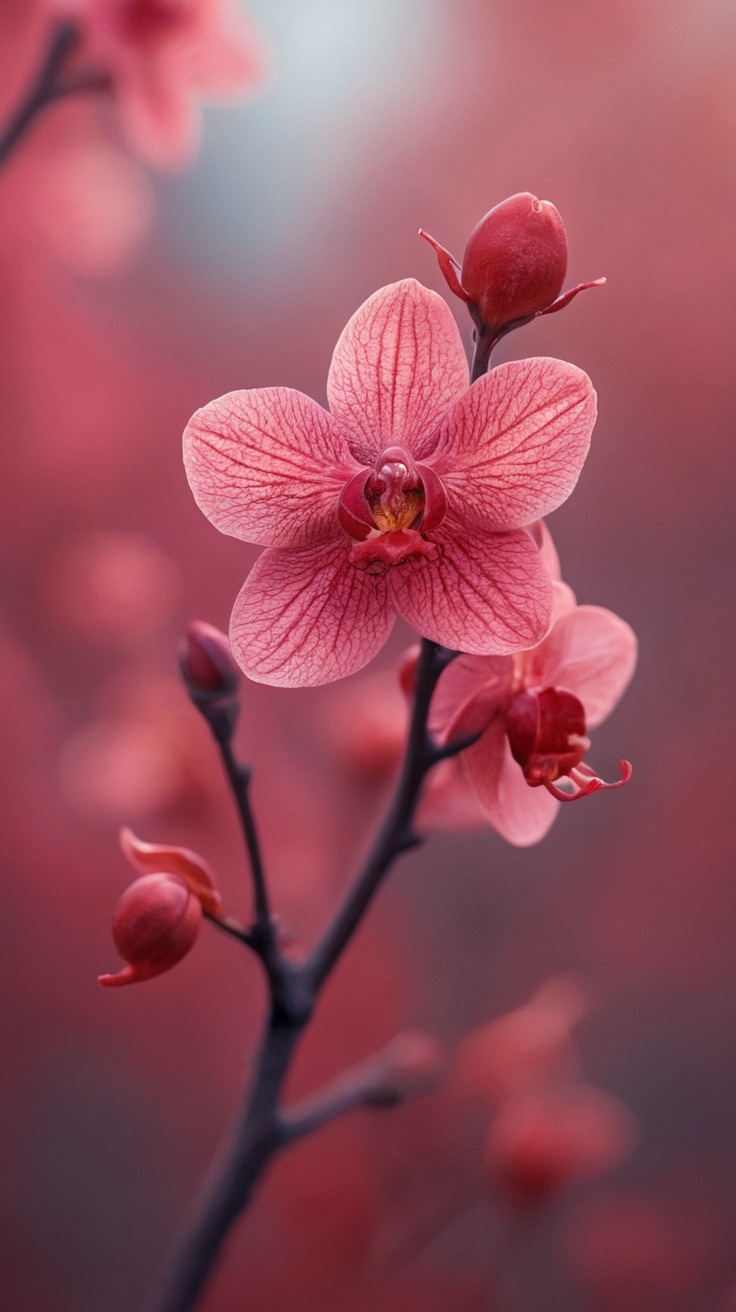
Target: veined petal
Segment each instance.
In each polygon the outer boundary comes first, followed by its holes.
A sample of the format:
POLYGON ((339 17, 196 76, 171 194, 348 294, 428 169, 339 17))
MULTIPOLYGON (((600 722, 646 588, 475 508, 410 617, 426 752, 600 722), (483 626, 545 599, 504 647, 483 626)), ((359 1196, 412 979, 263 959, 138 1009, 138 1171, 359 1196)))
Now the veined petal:
POLYGON ((633 674, 637 657, 637 639, 629 625, 608 609, 583 604, 559 619, 540 648, 543 674, 540 681, 547 685, 562 688, 574 694, 583 703, 588 728, 594 728, 604 720, 619 700, 633 674))
POLYGON ((522 771, 511 754, 504 728, 503 720, 499 718, 493 721, 480 740, 463 754, 462 760, 475 793, 491 824, 507 841, 517 846, 529 846, 541 840, 551 827, 561 804, 543 788, 532 788, 527 784, 522 771))
POLYGON ((430 706, 430 727, 445 741, 484 730, 510 696, 514 672, 514 662, 512 656, 474 656, 462 655, 451 662, 440 678, 430 706))
POLYGON ((314 400, 291 388, 240 390, 220 397, 195 413, 184 433, 184 461, 188 479, 199 508, 220 531, 256 544, 270 546, 300 546, 340 532, 337 517, 338 498, 345 483, 358 469, 345 444, 336 433, 330 416, 314 400))
POLYGON ((548 573, 553 582, 560 582, 562 577, 559 557, 549 529, 544 520, 540 519, 527 526, 527 530, 537 546, 548 573))
POLYGON ((256 563, 236 601, 231 620, 230 637, 233 652, 248 677, 260 682, 283 686, 319 686, 357 672, 369 662, 386 640, 395 621, 384 574, 378 576, 349 563, 349 544, 343 539, 304 548, 266 551, 256 563))
POLYGON ((422 635, 447 647, 471 654, 506 655, 535 645, 548 630, 551 610, 551 583, 534 544, 525 530, 484 536, 468 533, 450 514, 430 538, 439 545, 437 561, 414 557, 390 570, 389 579, 398 612, 422 635))
POLYGON ((456 513, 471 525, 495 531, 527 525, 558 507, 572 492, 586 456, 596 415, 596 395, 585 372, 570 364, 547 357, 504 364, 478 379, 442 420, 436 451, 429 462, 443 482, 456 513))
POLYGON ((326 387, 331 412, 359 462, 371 465, 384 446, 400 444, 418 460, 434 449, 437 425, 445 411, 468 388, 468 366, 460 335, 449 307, 442 298, 410 279, 384 287, 369 298, 351 318, 336 345, 326 387))

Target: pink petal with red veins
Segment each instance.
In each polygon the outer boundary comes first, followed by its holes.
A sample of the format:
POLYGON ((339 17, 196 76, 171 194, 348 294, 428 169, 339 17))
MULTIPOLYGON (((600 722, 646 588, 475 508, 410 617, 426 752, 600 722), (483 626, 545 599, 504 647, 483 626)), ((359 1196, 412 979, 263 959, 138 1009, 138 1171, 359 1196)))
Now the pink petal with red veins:
POLYGON ((606 718, 618 701, 633 675, 637 657, 637 640, 630 626, 612 612, 600 607, 583 605, 560 618, 541 646, 543 676, 542 683, 569 691, 579 698, 585 709, 587 728, 594 728, 606 718))
POLYGON ((469 525, 491 531, 525 526, 561 505, 574 488, 587 453, 596 415, 596 395, 586 374, 571 364, 546 357, 505 364, 477 380, 441 422, 437 449, 430 462, 442 480, 455 511, 469 525))
POLYGON ((576 607, 575 595, 568 585, 560 581, 553 580, 552 587, 553 591, 552 622, 553 627, 562 616, 574 611, 576 607))
POLYGON ((265 546, 301 546, 340 532, 337 517, 339 493, 357 468, 344 442, 337 436, 330 416, 314 400, 290 388, 271 388, 232 392, 208 404, 191 418, 184 435, 184 461, 190 485, 200 509, 221 532, 265 546))
POLYGON ((505 732, 503 720, 499 718, 493 722, 480 740, 465 752, 462 759, 475 792, 492 826, 510 843, 517 846, 529 846, 541 840, 551 827, 561 804, 542 787, 532 788, 527 784, 522 771, 511 755, 505 732))
POLYGON ((441 297, 410 279, 383 288, 370 297, 351 318, 338 341, 329 372, 327 391, 330 409, 341 432, 347 437, 354 455, 362 463, 371 464, 387 445, 400 444, 419 461, 434 449, 437 425, 445 411, 468 388, 468 365, 461 339, 450 309, 441 297))
POLYGON ((419 634, 452 649, 474 654, 505 655, 536 644, 548 629, 551 609, 551 583, 529 535, 523 531, 482 536, 467 533, 449 513, 442 526, 430 536, 439 546, 439 559, 435 562, 413 557, 390 571, 389 578, 397 609, 419 634))
POLYGON ((256 563, 236 601, 231 621, 230 636, 233 652, 246 674, 255 681, 282 686, 319 686, 357 672, 369 662, 386 640, 395 621, 384 574, 376 575, 349 564, 347 540, 323 543, 301 550, 269 550, 256 563))
POLYGON ((527 529, 538 548, 545 567, 553 582, 561 581, 561 568, 558 554, 548 527, 543 519, 539 519, 532 524, 528 525, 527 529))
POLYGON ((514 662, 511 656, 471 656, 463 655, 454 660, 442 674, 433 697, 430 710, 430 726, 444 741, 485 730, 494 716, 509 698, 514 674, 514 662))

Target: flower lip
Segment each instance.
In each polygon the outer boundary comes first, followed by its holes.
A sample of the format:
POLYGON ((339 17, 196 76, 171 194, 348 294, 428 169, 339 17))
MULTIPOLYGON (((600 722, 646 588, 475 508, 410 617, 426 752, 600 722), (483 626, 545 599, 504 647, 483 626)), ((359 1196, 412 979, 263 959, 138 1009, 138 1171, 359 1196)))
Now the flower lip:
POLYGON ((567 691, 549 687, 539 690, 528 690, 518 693, 510 703, 505 716, 506 731, 512 755, 522 769, 528 785, 535 788, 542 786, 559 801, 572 801, 600 790, 621 787, 631 778, 632 768, 628 761, 619 761, 620 779, 609 783, 602 779, 582 760, 592 744, 586 734, 585 710, 579 699, 567 691))
POLYGON ((338 503, 338 517, 345 532, 357 541, 363 541, 370 535, 391 533, 424 532, 437 527, 446 515, 447 497, 441 480, 429 466, 415 463, 402 446, 389 446, 382 451, 371 469, 364 468, 352 477, 344 487, 338 503))

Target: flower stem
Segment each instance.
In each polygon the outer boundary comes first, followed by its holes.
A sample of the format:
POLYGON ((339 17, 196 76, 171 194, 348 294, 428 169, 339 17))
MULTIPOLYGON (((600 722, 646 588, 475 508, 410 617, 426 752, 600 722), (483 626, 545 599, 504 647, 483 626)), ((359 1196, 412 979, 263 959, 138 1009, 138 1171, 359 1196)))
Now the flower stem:
POLYGON ((259 937, 270 940, 273 934, 271 913, 265 871, 257 828, 250 800, 251 771, 236 760, 232 745, 232 726, 225 733, 220 730, 215 720, 210 722, 219 747, 223 763, 238 811, 252 874, 256 933, 259 937))
POLYGON ((321 988, 347 945, 388 870, 397 856, 419 844, 421 840, 412 830, 412 821, 426 773, 436 761, 434 744, 428 732, 427 723, 430 701, 440 674, 454 654, 425 638, 417 667, 414 702, 406 749, 396 791, 366 862, 355 878, 335 916, 304 966, 315 992, 321 988))
POLYGON ((259 918, 245 941, 264 959, 270 994, 270 1010, 251 1085, 232 1136, 215 1169, 200 1206, 178 1248, 153 1312, 192 1312, 234 1222, 247 1206, 256 1186, 273 1157, 285 1146, 368 1099, 373 1068, 370 1063, 354 1079, 348 1076, 299 1107, 281 1111, 280 1094, 297 1047, 321 991, 396 857, 419 842, 411 825, 426 774, 441 757, 427 726, 431 696, 442 671, 457 654, 423 639, 416 675, 414 702, 406 750, 394 797, 368 856, 319 943, 304 964, 294 964, 283 954, 272 928, 259 849, 247 795, 247 774, 232 755, 230 734, 214 731, 240 812, 256 885, 259 918), (252 941, 260 925, 268 936, 264 941, 252 941))
POLYGON ((155 1312, 190 1312, 198 1300, 233 1222, 248 1204, 254 1188, 269 1162, 286 1141, 278 1107, 279 1094, 306 1020, 286 1023, 272 1012, 263 1040, 253 1084, 231 1138, 214 1169, 199 1209, 183 1236, 158 1300, 154 1303, 155 1312))
POLYGON ((63 21, 52 32, 46 52, 33 84, 0 135, 0 164, 4 163, 40 112, 47 106, 58 100, 80 92, 108 90, 111 85, 111 78, 106 73, 92 68, 82 69, 76 74, 64 77, 64 70, 70 56, 78 45, 80 38, 79 30, 71 22, 63 21))

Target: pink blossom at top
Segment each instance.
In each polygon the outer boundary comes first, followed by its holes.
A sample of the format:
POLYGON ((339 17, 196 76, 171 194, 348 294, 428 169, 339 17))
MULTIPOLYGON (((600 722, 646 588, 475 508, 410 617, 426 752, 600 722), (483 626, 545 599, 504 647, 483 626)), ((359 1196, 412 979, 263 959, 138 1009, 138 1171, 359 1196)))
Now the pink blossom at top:
MULTIPOLYGON (((606 785, 582 759, 591 745, 586 733, 604 720, 620 698, 633 673, 637 652, 636 638, 629 625, 605 608, 578 604, 567 585, 554 580, 553 626, 542 642, 530 650, 503 657, 461 656, 453 662, 440 679, 432 710, 435 729, 443 739, 479 732, 480 736, 445 773, 439 807, 451 812, 455 798, 466 816, 468 783, 486 818, 506 840, 521 847, 538 842, 548 832, 563 800, 572 800, 603 788, 617 787, 630 776, 631 766, 621 761, 622 780, 606 785)), ((553 560, 548 539, 541 552, 548 563, 553 560)), ((426 802, 425 816, 431 817, 433 800, 431 793, 426 802)))
POLYGON ((194 154, 200 134, 196 96, 219 99, 246 93, 262 75, 265 57, 259 37, 233 0, 51 0, 60 16, 74 20, 82 35, 78 57, 110 74, 128 139, 137 152, 157 167, 172 167, 184 162, 194 154))
POLYGON ((362 669, 386 641, 398 611, 423 637, 465 652, 505 654, 529 648, 548 631, 552 586, 537 544, 526 526, 564 501, 574 487, 589 444, 595 416, 595 394, 585 373, 553 358, 507 363, 469 387, 466 357, 452 314, 442 299, 410 279, 379 290, 354 314, 337 343, 328 378, 329 413, 304 394, 283 387, 232 392, 195 413, 184 435, 184 457, 188 478, 199 507, 220 531, 266 547, 236 601, 229 632, 234 653, 247 675, 261 682, 290 686, 323 684, 362 669))

